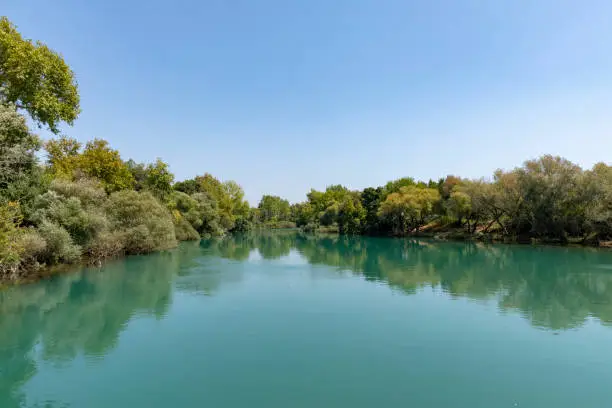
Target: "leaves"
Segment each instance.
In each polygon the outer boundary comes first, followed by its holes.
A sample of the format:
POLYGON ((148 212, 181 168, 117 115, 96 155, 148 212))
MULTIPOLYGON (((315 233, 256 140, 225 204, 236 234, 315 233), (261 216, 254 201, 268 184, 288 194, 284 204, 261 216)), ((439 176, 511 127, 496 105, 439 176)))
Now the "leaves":
POLYGON ((76 81, 73 72, 65 62, 62 56, 52 50, 42 43, 24 39, 13 24, 5 17, 0 17, 0 103, 7 104, 11 103, 28 112, 32 119, 40 125, 46 125, 53 133, 59 133, 59 124, 64 121, 71 126, 80 113, 80 100, 76 81))
POLYGON ((81 153, 81 144, 74 139, 63 137, 55 140, 48 141, 45 145, 48 155, 48 162, 53 173, 57 177, 72 179, 84 176, 100 180, 108 193, 132 188, 134 184, 134 177, 127 165, 121 158, 119 152, 111 148, 106 140, 96 139, 89 141, 81 153))

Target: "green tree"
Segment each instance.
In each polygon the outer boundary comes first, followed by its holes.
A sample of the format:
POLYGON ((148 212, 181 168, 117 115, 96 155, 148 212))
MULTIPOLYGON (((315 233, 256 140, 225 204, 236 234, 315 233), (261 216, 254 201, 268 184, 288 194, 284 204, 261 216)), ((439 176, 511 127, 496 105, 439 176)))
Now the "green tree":
POLYGON ((60 138, 48 140, 44 145, 44 147, 47 153, 47 163, 52 174, 57 177, 62 177, 72 179, 79 164, 78 161, 82 144, 73 138, 69 138, 65 136, 58 137, 60 138))
POLYGON ((197 193, 192 196, 196 203, 195 211, 186 215, 196 230, 204 237, 213 236, 219 236, 224 234, 227 229, 227 220, 222 218, 221 213, 218 208, 217 201, 213 199, 206 193, 197 193))
POLYGON ((5 17, 0 17, 0 103, 5 104, 13 103, 20 109, 26 110, 33 120, 40 125, 46 125, 53 133, 59 133, 58 125, 61 121, 72 125, 80 112, 78 90, 74 74, 61 56, 41 42, 24 39, 13 24, 5 17))
POLYGON ((98 139, 94 139, 86 144, 83 152, 79 158, 79 169, 83 171, 87 176, 96 178, 101 181, 108 192, 112 192, 132 188, 134 183, 133 177, 125 163, 121 159, 119 152, 111 148, 106 140, 98 139))
POLYGON ((612 167, 603 163, 598 163, 588 172, 586 181, 589 185, 588 192, 585 198, 586 202, 586 214, 587 224, 590 232, 594 233, 598 239, 612 239, 612 167))
POLYGON ((240 185, 234 181, 230 180, 225 182, 222 184, 225 197, 225 200, 227 200, 227 208, 231 214, 235 217, 246 219, 249 215, 250 207, 248 203, 244 198, 244 191, 240 185))
POLYGON ((258 206, 260 221, 264 223, 268 222, 289 221, 291 214, 291 210, 289 202, 278 196, 264 195, 260 201, 258 206))
POLYGON ((378 212, 379 207, 382 200, 384 192, 382 187, 374 188, 369 187, 369 188, 364 189, 361 195, 361 202, 365 212, 364 229, 366 233, 375 234, 380 232, 380 226, 378 212))
POLYGON ((393 193, 399 192, 402 187, 415 186, 416 184, 415 180, 410 177, 405 177, 396 180, 387 182, 383 189, 385 197, 393 193))
POLYGON ((134 182, 134 187, 136 191, 140 191, 145 190, 150 192, 159 199, 164 202, 168 200, 170 195, 173 190, 174 175, 170 172, 168 164, 157 158, 156 162, 152 164, 137 163, 131 159, 126 162, 126 165, 132 175, 134 182))
POLYGON ((43 188, 42 170, 38 165, 36 154, 41 145, 39 138, 28 130, 24 117, 16 112, 15 107, 0 105, 0 205, 6 204, 11 201, 20 203, 21 209, 28 218, 35 196, 41 192, 43 188))
POLYGON ((447 201, 447 207, 451 215, 457 219, 459 225, 463 226, 463 219, 469 219, 469 215, 471 211, 471 197, 467 194, 463 192, 459 191, 453 191, 447 201))
POLYGON ((198 192, 200 192, 198 183, 197 183, 196 179, 189 179, 184 181, 176 182, 173 186, 174 190, 179 191, 185 193, 189 195, 194 194, 198 192))
POLYGON ((137 191, 141 191, 145 188, 146 172, 146 163, 138 163, 132 159, 130 159, 125 163, 131 174, 134 180, 134 189, 137 191))
POLYGON ((238 221, 240 229, 245 229, 250 224, 251 212, 248 202, 244 200, 244 192, 241 186, 233 181, 222 182, 211 174, 206 173, 202 176, 197 176, 193 179, 175 183, 174 189, 192 196, 201 202, 207 215, 210 209, 214 209, 217 215, 211 222, 211 229, 202 233, 213 235, 219 235, 218 227, 223 231, 231 231, 236 227, 238 221))
POLYGON ((521 221, 519 233, 527 232, 530 236, 555 238, 565 240, 567 235, 581 235, 584 231, 586 203, 583 197, 584 175, 580 167, 563 158, 549 155, 545 155, 536 160, 526 161, 522 168, 517 169, 519 187, 522 200, 521 213, 521 221))
POLYGON ((169 170, 169 165, 158 158, 154 164, 150 164, 146 166, 145 171, 144 186, 146 190, 150 191, 158 198, 163 201, 166 201, 172 191, 172 186, 174 179, 174 175, 169 170))
POLYGON ((418 232, 419 227, 423 225, 434 212, 435 205, 440 199, 440 195, 437 189, 426 188, 422 188, 414 186, 401 187, 397 193, 393 193, 389 195, 380 207, 379 213, 382 218, 387 220, 392 227, 394 234, 399 235, 410 231, 414 229, 418 232))
POLYGON ((468 232, 475 232, 480 221, 488 222, 482 231, 487 232, 494 222, 491 216, 487 211, 487 205, 490 199, 492 189, 492 185, 482 180, 465 180, 465 178, 457 188, 457 191, 452 192, 450 197, 446 204, 449 209, 451 214, 458 218, 465 218, 468 232))
POLYGON ((364 227, 366 212, 362 205, 359 193, 353 193, 344 200, 344 201, 340 203, 337 216, 337 221, 340 233, 347 234, 358 234, 362 233, 364 227))
POLYGON ((132 188, 134 184, 134 178, 127 164, 123 162, 118 151, 111 148, 106 140, 96 139, 88 142, 80 153, 81 144, 72 138, 61 137, 55 140, 48 141, 45 145, 48 155, 48 162, 52 173, 57 176, 72 179, 85 177, 94 178, 101 181, 107 192, 112 192, 132 188))
POLYGON ((314 211, 309 201, 304 203, 299 203, 291 205, 291 219, 298 227, 302 227, 314 221, 314 211))

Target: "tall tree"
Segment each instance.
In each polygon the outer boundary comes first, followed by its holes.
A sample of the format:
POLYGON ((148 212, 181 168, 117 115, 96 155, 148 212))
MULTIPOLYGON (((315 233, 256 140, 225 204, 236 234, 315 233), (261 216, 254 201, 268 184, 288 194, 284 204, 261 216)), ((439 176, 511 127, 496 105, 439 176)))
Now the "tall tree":
POLYGON ((379 233, 379 223, 378 210, 384 193, 382 187, 374 188, 369 187, 369 188, 364 189, 361 195, 361 202, 365 212, 365 223, 364 227, 367 233, 379 233))
POLYGON ((41 42, 24 39, 13 24, 5 17, 0 17, 0 103, 5 104, 13 103, 18 108, 26 111, 37 124, 47 126, 53 133, 59 133, 58 125, 62 122, 72 125, 80 112, 80 102, 77 85, 74 74, 61 56, 41 42))
POLYGON ((260 201, 258 207, 260 220, 263 222, 268 222, 285 221, 289 220, 291 214, 289 202, 278 196, 264 195, 260 201))
POLYGON ((381 205, 379 212, 381 217, 388 220, 389 224, 393 226, 393 232, 396 234, 402 234, 414 229, 418 232, 419 227, 425 224, 430 216, 434 214, 434 208, 436 204, 440 199, 440 195, 437 189, 425 188, 414 186, 406 186, 400 188, 399 192, 390 194, 381 205))

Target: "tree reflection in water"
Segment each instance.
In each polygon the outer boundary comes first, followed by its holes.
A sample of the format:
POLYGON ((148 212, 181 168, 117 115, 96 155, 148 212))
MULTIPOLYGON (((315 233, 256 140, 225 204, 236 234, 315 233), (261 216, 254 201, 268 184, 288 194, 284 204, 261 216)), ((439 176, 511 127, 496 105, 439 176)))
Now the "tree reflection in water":
MULTIPOLYGON (((191 293, 214 295, 223 284, 240 282, 243 278, 241 263, 249 260, 256 251, 265 262, 273 262, 296 251, 310 264, 323 265, 344 273, 348 271, 370 281, 382 282, 407 294, 414 294, 426 288, 437 288, 453 298, 490 299, 497 301, 501 311, 517 311, 535 327, 557 331, 580 327, 592 316, 605 325, 612 324, 612 269, 612 252, 581 248, 559 248, 436 242, 404 239, 304 235, 292 232, 245 235, 200 243, 184 243, 177 250, 139 257, 132 257, 110 263, 101 270, 85 269, 37 284, 11 288, 0 292, 0 408, 12 408, 26 405, 21 387, 37 373, 37 360, 59 364, 70 361, 79 355, 94 358, 107 354, 117 343, 121 332, 134 316, 141 315, 162 319, 169 310, 174 290, 191 293)), ((50 401, 37 406, 62 407, 66 405, 50 401)))

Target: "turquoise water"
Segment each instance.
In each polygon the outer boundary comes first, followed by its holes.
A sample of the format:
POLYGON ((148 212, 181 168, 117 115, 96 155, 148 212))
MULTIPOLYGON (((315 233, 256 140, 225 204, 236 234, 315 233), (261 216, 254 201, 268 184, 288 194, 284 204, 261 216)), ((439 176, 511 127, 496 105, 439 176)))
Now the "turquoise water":
POLYGON ((262 407, 511 407, 612 407, 612 252, 592 249, 480 245, 377 238, 305 237, 287 233, 234 238, 216 242, 184 243, 175 251, 114 261, 101 268, 84 269, 51 280, 0 292, 0 407, 262 407))

